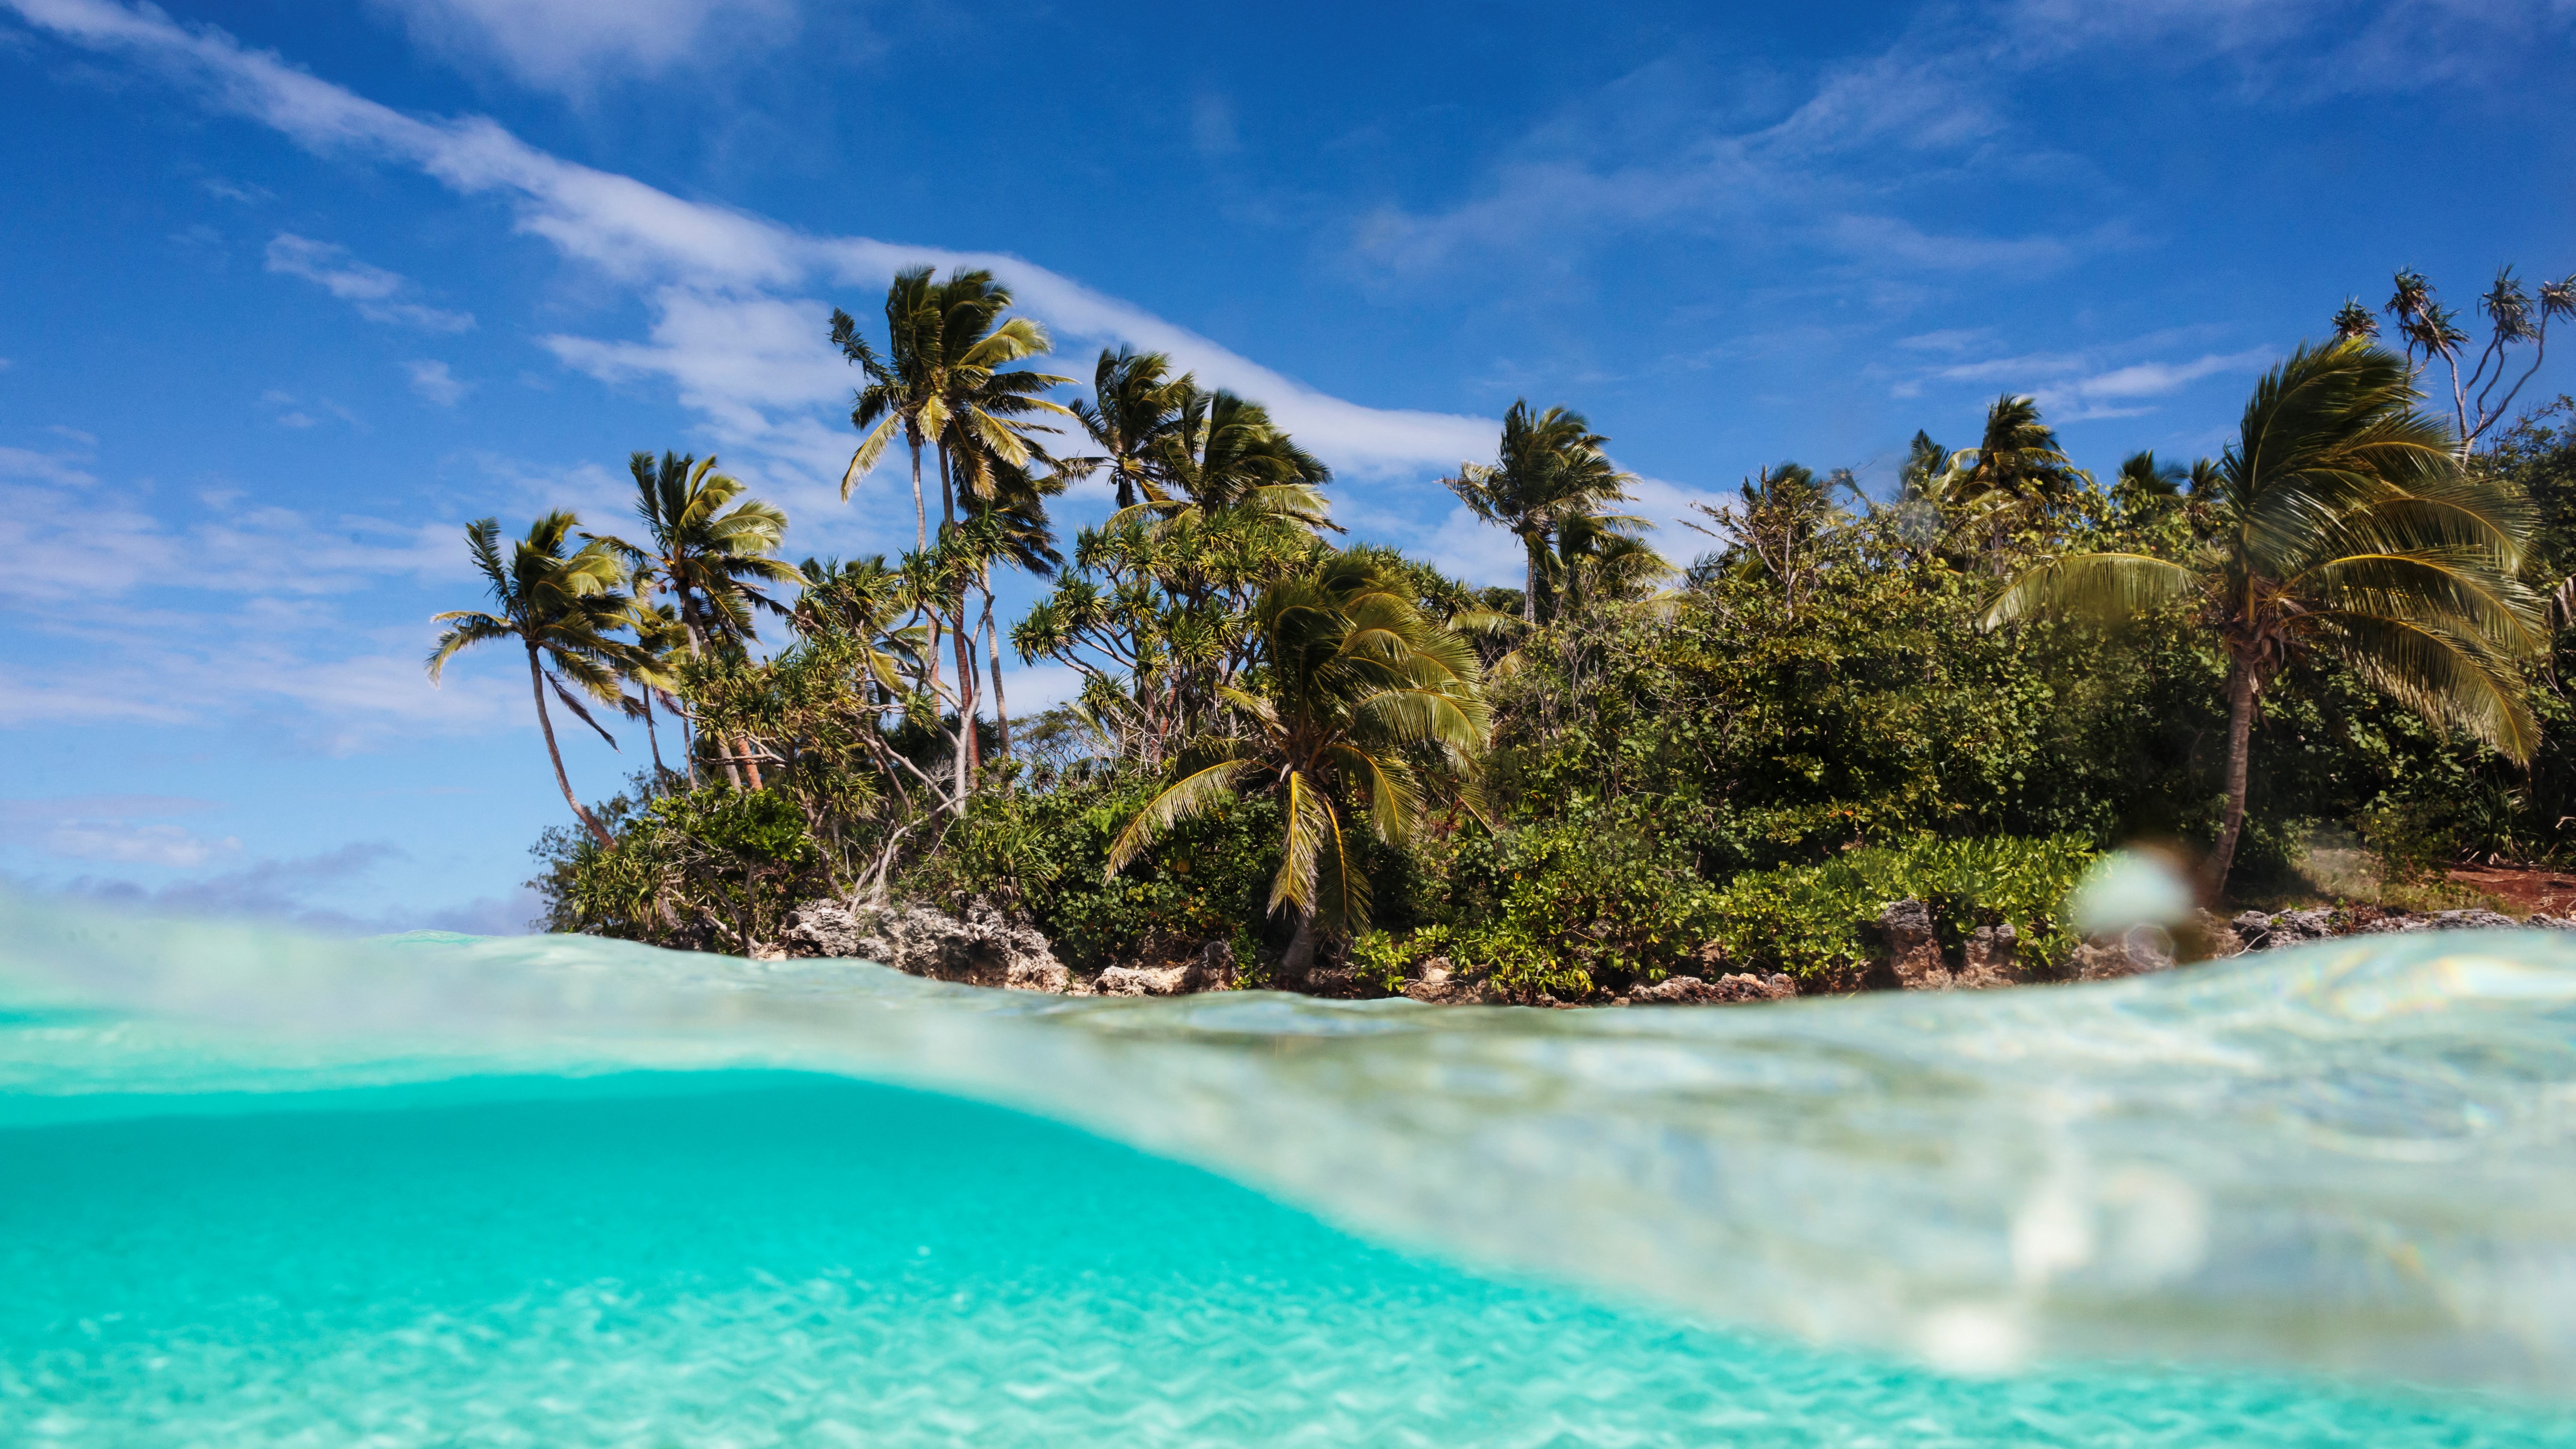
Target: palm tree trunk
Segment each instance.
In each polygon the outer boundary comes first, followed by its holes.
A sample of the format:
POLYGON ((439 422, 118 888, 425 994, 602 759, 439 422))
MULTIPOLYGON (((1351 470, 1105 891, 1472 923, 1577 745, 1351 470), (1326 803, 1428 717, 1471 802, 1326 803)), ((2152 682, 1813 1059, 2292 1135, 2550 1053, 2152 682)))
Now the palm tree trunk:
MULTIPOLYGON (((962 816, 975 773, 977 705, 971 643, 972 630, 967 624, 964 580, 959 580, 954 601, 957 625, 952 642, 959 674, 958 689, 959 732, 955 766, 956 812, 962 816)), ((938 446, 943 503, 943 539, 955 529, 954 487, 949 450, 943 440, 938 446)))
POLYGON ((1541 568, 1541 541, 1535 536, 1523 535, 1526 556, 1524 603, 1524 622, 1526 627, 1535 629, 1537 621, 1538 586, 1541 568))
POLYGON ((918 547, 926 551, 928 538, 921 466, 921 444, 913 439, 910 443, 912 467, 912 488, 916 503, 918 547))
POLYGON ((570 785, 544 698, 544 680, 537 650, 532 645, 528 650, 533 695, 542 732, 559 786, 572 810, 603 850, 614 852, 616 841, 583 805, 570 785))
POLYGON ((1306 984, 1310 977, 1320 935, 1316 914, 1311 911, 1300 911, 1297 928, 1280 966, 1280 985, 1294 988, 1306 984))
POLYGON ((644 720, 647 725, 648 737, 654 771, 652 778, 654 787, 650 794, 658 794, 663 790, 668 772, 659 753, 657 732, 652 705, 652 686, 646 684, 641 687, 644 720))
POLYGON ((986 638, 990 680, 997 722, 997 742, 1002 757, 1007 762, 1011 753, 1010 732, 1002 681, 1002 665, 998 650, 998 633, 993 616, 994 599, 988 586, 984 595, 983 622, 986 638))
POLYGON ((2206 867, 2207 888, 2214 899, 2222 892, 2240 836, 2247 801, 2250 748, 2250 727, 2258 686, 2253 667, 2241 658, 2232 666, 2228 688, 2230 709, 2225 809, 2221 834, 2206 867))

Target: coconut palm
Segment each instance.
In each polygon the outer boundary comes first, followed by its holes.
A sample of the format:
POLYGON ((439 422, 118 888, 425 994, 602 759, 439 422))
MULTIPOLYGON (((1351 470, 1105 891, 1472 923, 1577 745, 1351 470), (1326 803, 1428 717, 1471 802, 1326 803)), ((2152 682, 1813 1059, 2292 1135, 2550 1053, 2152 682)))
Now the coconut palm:
POLYGON ((1607 438, 1594 432, 1581 414, 1556 406, 1535 414, 1524 399, 1506 411, 1496 463, 1462 465, 1459 476, 1442 481, 1481 519, 1508 529, 1522 542, 1526 557, 1524 624, 1538 624, 1541 587, 1550 571, 1549 548, 1568 518, 1603 513, 1611 504, 1628 501, 1627 485, 1635 480, 1612 464, 1603 451, 1607 438))
POLYGON ((2539 738, 2518 666, 2546 649, 2547 631, 2539 599, 2516 579, 2533 521, 2528 501, 2511 485, 2460 467, 2449 428, 2421 413, 2406 360, 2354 337, 2317 347, 2303 346, 2259 383, 2244 412, 2239 436, 2213 470, 2207 542, 2183 562, 2130 553, 2087 553, 2054 558, 2020 572, 1986 606, 1987 627, 2052 610, 2124 616, 2189 601, 2228 655, 2228 756, 2223 824, 2207 870, 2212 890, 2223 886, 2244 821, 2251 719, 2260 693, 2290 657, 2305 649, 2342 661, 2388 695, 2430 718, 2455 725, 2516 761, 2527 761, 2539 738))
POLYGON ((898 434, 909 446, 919 548, 929 545, 922 475, 922 452, 939 427, 938 370, 941 323, 932 296, 932 267, 897 272, 890 285, 883 309, 889 332, 888 352, 877 354, 848 313, 836 308, 831 317, 831 339, 867 380, 854 399, 851 420, 863 435, 841 482, 841 496, 846 502, 857 479, 874 467, 898 434))
POLYGON ((1177 418, 1159 444, 1155 466, 1143 480, 1144 506, 1169 521, 1227 512, 1285 520, 1311 530, 1331 527, 1328 506, 1319 490, 1333 477, 1329 466, 1294 442, 1262 405, 1225 390, 1204 391, 1185 377, 1172 386, 1177 418))
POLYGON ((574 514, 557 510, 540 517, 504 560, 496 519, 487 517, 470 524, 465 533, 476 566, 489 583, 495 609, 442 612, 431 621, 446 625, 425 665, 433 685, 440 681, 446 662, 467 646, 506 639, 517 639, 526 651, 537 715, 559 787, 579 820, 603 850, 615 850, 615 840, 578 798, 570 785, 546 703, 546 689, 614 746, 613 737, 593 718, 565 681, 603 703, 621 704, 620 669, 629 662, 630 649, 607 635, 628 624, 629 596, 622 591, 626 571, 616 553, 598 539, 567 555, 565 545, 579 524, 574 514))
POLYGON ((1667 559, 1638 536, 1650 523, 1638 515, 1584 513, 1568 517, 1559 527, 1551 577, 1552 596, 1560 602, 1560 612, 1578 610, 1588 601, 1615 602, 1642 599, 1676 571, 1667 559))
MULTIPOLYGON (((657 694, 686 722, 675 694, 678 685, 669 662, 686 646, 687 636, 676 607, 668 603, 650 604, 638 599, 630 601, 627 626, 637 637, 621 673, 638 687, 627 712, 642 719, 646 725, 657 787, 666 787, 674 772, 668 770, 659 751, 653 701, 657 694)), ((690 768, 690 785, 695 786, 694 752, 684 757, 690 768)))
MULTIPOLYGON (((637 596, 648 606, 659 591, 671 592, 691 658, 701 658, 714 643, 755 639, 754 607, 785 613, 757 584, 801 582, 797 570, 774 556, 788 523, 781 509, 744 496, 744 484, 716 471, 717 458, 636 452, 629 459, 637 491, 637 514, 646 527, 642 544, 605 534, 597 540, 629 560, 637 596)), ((726 763, 727 777, 739 787, 743 778, 730 757, 726 763)), ((731 753, 748 761, 751 751, 739 741, 731 753)), ((760 786, 757 763, 752 763, 750 784, 760 786)))
POLYGON ((1155 491, 1152 482, 1166 441, 1181 425, 1181 401, 1196 388, 1188 374, 1176 379, 1169 376, 1170 359, 1164 354, 1123 347, 1114 353, 1104 348, 1096 365, 1093 398, 1073 401, 1069 409, 1100 454, 1063 460, 1062 469, 1071 477, 1084 477, 1105 468, 1112 478, 1117 509, 1132 509, 1155 491))
POLYGON ((1310 574, 1272 586, 1256 600, 1249 622, 1260 652, 1254 688, 1221 688, 1244 732, 1203 741, 1184 756, 1173 780, 1127 824, 1111 847, 1108 874, 1113 877, 1171 826, 1245 793, 1274 793, 1283 808, 1282 863, 1271 888, 1270 910, 1295 909, 1298 923, 1281 972, 1292 985, 1306 975, 1321 937, 1366 926, 1370 889, 1353 856, 1345 822, 1352 809, 1366 808, 1369 826, 1389 845, 1409 841, 1421 824, 1425 761, 1465 775, 1486 741, 1489 721, 1474 650, 1459 635, 1435 622, 1361 559, 1335 555, 1310 574))
POLYGON ((1978 447, 1954 452, 1930 485, 1931 494, 1956 518, 1955 533, 1984 534, 1983 547, 1990 560, 2001 567, 2005 543, 2016 530, 2027 528, 2065 509, 2091 480, 2065 455, 2052 430, 2042 422, 2036 398, 2005 393, 1992 405, 1978 447))

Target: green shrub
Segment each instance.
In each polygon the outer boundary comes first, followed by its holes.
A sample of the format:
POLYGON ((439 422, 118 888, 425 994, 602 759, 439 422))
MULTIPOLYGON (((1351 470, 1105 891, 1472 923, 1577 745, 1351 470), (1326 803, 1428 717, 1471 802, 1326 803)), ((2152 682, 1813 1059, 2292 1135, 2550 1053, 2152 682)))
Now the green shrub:
POLYGON ((977 897, 1028 913, 1068 965, 1085 970, 1157 952, 1185 952, 1212 940, 1230 941, 1244 967, 1254 967, 1266 923, 1269 885, 1278 865, 1279 815, 1273 802, 1259 798, 1235 801, 1172 829, 1147 855, 1113 878, 1104 878, 1108 851, 1118 832, 1159 786, 1149 779, 1062 784, 1052 791, 979 795, 938 846, 899 882, 900 893, 954 909, 977 897))
POLYGON ((1817 866, 1791 866, 1740 875, 1715 896, 1712 937, 1724 946, 1731 967, 1813 981, 1870 959, 1870 931, 1886 904, 1909 897, 1927 902, 1946 946, 1956 946, 1981 926, 2013 925, 2024 959, 2045 963, 2061 957, 2078 939, 2064 918, 2065 901, 2098 850, 2083 837, 2065 835, 2042 838, 1920 839, 1900 846, 1851 850, 1817 866))
POLYGON ((1650 828, 1578 801, 1566 820, 1526 826, 1498 837, 1474 828, 1453 838, 1444 861, 1448 879, 1447 909, 1463 964, 1492 968, 1514 994, 1589 994, 1594 985, 1660 979, 1709 936, 1715 891, 1698 876, 1692 859, 1650 828))

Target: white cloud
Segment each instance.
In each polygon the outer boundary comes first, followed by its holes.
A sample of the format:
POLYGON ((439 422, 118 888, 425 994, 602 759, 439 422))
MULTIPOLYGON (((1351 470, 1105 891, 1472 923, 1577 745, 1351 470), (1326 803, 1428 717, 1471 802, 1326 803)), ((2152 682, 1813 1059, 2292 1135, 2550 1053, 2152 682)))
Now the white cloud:
POLYGON ((2034 396, 2043 410, 2057 413, 2065 421, 2137 415, 2152 410, 2138 405, 2141 400, 2165 396, 2201 379, 2227 373, 2254 373, 2279 357, 2273 349, 2257 348, 2229 354, 2207 354, 2186 362, 2141 362, 2080 376, 2036 390, 2034 396))
POLYGON ((343 247, 281 232, 269 242, 265 254, 267 271, 300 277, 321 285, 335 297, 352 303, 363 318, 381 323, 410 325, 433 331, 462 332, 475 326, 471 314, 451 312, 397 299, 410 285, 398 274, 354 259, 343 247))
POLYGON ((414 359, 404 364, 414 391, 424 399, 440 407, 452 407, 471 391, 473 385, 454 377, 448 363, 440 360, 414 359))
MULTIPOLYGON (((267 124, 314 151, 394 159, 417 167, 462 194, 507 196, 518 205, 518 228, 644 293, 660 313, 656 332, 740 306, 755 318, 814 284, 863 289, 910 265, 989 267, 1010 281, 1025 308, 1048 323, 1063 344, 1128 343, 1169 352, 1201 378, 1260 399, 1306 443, 1340 469, 1362 476, 1387 476, 1447 467, 1490 448, 1491 421, 1444 414, 1363 407, 1307 387, 1181 327, 1015 256, 895 244, 865 237, 816 237, 729 208, 683 200, 626 176, 598 171, 537 150, 486 118, 433 121, 412 118, 326 82, 211 27, 187 28, 160 13, 101 0, 1 0, 41 29, 85 48, 130 54, 223 109, 267 124)), ((728 403, 710 412, 719 435, 758 441, 755 422, 796 434, 769 414, 809 407, 818 374, 789 365, 782 395, 745 400, 712 387, 694 394, 728 403)), ((678 360, 645 344, 607 342, 589 360, 639 373, 675 368, 678 360)), ((349 270, 328 258, 314 261, 316 271, 349 270)), ((774 354, 754 370, 784 361, 774 354)))
MULTIPOLYGON (((2205 378, 2232 373, 2254 373, 2278 357, 2275 350, 2261 347, 2226 353, 2209 352, 2185 361, 2124 360, 2207 330, 2183 329, 2102 346, 2068 351, 2028 353, 1948 363, 1896 382, 1890 390, 1898 397, 1920 397, 1927 383, 1977 384, 2032 395, 2053 423, 2140 415, 2153 410, 2145 400, 2167 396, 2205 378)), ((1934 333, 1899 344, 1924 351, 1961 351, 1984 338, 1980 333, 1934 333)))
POLYGON ((493 59, 530 85, 580 93, 609 71, 649 78, 691 61, 781 42, 793 35, 796 15, 789 0, 377 0, 378 7, 397 14, 415 41, 439 50, 493 59))
POLYGON ((21 448, 0 446, 0 477, 30 478, 69 486, 85 486, 96 482, 95 478, 80 466, 84 460, 74 454, 62 452, 41 453, 21 448))
POLYGON ((47 851, 59 857, 191 869, 240 851, 240 838, 207 839, 174 824, 134 824, 110 821, 69 822, 56 827, 46 836, 47 851))

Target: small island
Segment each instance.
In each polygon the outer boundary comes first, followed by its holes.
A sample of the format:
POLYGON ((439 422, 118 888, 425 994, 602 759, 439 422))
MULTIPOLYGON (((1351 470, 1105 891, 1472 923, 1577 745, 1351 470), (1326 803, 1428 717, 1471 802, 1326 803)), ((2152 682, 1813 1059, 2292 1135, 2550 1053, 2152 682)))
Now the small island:
POLYGON ((2576 278, 2527 291, 2508 271, 2480 304, 2495 333, 2483 355, 2413 272, 2378 313, 2353 302, 2261 378, 2221 456, 2181 462, 2140 451, 2099 476, 2067 456, 2033 397, 2002 395, 1969 447, 1917 435, 1892 497, 1791 461, 1756 468, 1725 505, 1698 507, 1706 548, 1686 563, 1653 548, 1608 440, 1570 407, 1512 406, 1490 459, 1463 463, 1445 485, 1526 559, 1519 587, 1474 587, 1335 522, 1336 479, 1253 399, 1205 387, 1158 352, 1102 351, 1087 385, 1037 369, 1052 342, 991 273, 897 275, 874 328, 839 310, 823 324, 854 372, 850 489, 883 464, 908 476, 916 547, 896 558, 784 560, 790 521, 704 457, 635 453, 636 521, 610 529, 555 511, 512 538, 491 518, 467 531, 489 603, 446 615, 430 674, 472 645, 517 646, 573 825, 537 844, 546 927, 755 958, 853 956, 978 985, 1127 996, 1245 988, 1540 1005, 1742 1002, 1827 992, 2094 979, 2350 932, 2566 921, 2545 866, 2576 803, 2576 747, 2554 657, 2576 587, 2576 427, 2567 398, 2507 416, 2550 321, 2576 314, 2576 278), (2104 852, 2142 841, 2196 880, 2198 908, 2145 942, 2082 930, 2068 897, 2104 852), (605 736, 604 716, 641 726, 652 762, 613 800, 582 801, 562 768, 555 711, 605 736), (1005 656, 1079 682, 1070 699, 1015 717, 1005 694, 1005 656), (1048 501, 1087 479, 1115 491, 1109 519, 1060 539, 1048 501), (997 609, 997 578, 1019 570, 1047 584, 1016 621, 997 609))

